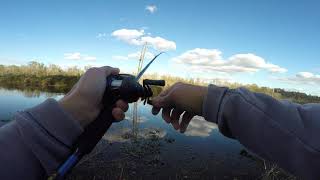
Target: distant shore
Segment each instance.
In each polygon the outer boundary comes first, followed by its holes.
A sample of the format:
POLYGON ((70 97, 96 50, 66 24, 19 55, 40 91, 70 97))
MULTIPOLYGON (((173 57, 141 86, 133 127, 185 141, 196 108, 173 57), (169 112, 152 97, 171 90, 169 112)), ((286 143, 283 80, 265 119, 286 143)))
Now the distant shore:
MULTIPOLYGON (((33 61, 25 65, 18 66, 14 65, 0 65, 0 86, 8 89, 33 90, 38 90, 57 93, 67 93, 78 80, 88 67, 81 69, 77 67, 72 67, 67 69, 63 69, 59 66, 53 64, 46 66, 44 64, 33 61)), ((232 88, 244 87, 254 92, 263 93, 271 96, 277 99, 286 99, 300 104, 313 103, 320 103, 320 97, 306 94, 306 93, 290 91, 278 88, 260 87, 255 84, 244 85, 239 83, 219 82, 219 85, 225 86, 232 88)), ((170 86, 177 82, 181 82, 198 85, 206 86, 211 83, 217 83, 214 79, 211 81, 202 81, 201 79, 187 78, 154 74, 147 74, 143 77, 151 79, 162 79, 166 81, 166 87, 170 86)))

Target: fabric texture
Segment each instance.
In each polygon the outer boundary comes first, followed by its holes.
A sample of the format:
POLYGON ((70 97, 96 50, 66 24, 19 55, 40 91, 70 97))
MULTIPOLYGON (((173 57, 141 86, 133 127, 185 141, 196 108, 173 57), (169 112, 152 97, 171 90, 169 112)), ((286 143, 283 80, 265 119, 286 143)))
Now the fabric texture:
POLYGON ((267 95, 259 93, 253 93, 243 88, 231 89, 210 85, 208 88, 208 93, 203 105, 203 115, 206 120, 217 123, 221 133, 228 137, 237 139, 242 144, 250 150, 260 156, 277 164, 284 169, 304 179, 320 179, 320 109, 320 104, 309 104, 301 105, 286 101, 279 101, 267 95))
POLYGON ((83 131, 83 130, 79 123, 60 107, 56 100, 52 99, 49 99, 41 104, 32 108, 16 114, 13 120, 0 128, 0 148, 1 146, 0 160, 2 167, 0 170, 0 179, 46 179, 46 177, 54 172, 58 167, 67 157, 69 155, 72 144, 83 131))

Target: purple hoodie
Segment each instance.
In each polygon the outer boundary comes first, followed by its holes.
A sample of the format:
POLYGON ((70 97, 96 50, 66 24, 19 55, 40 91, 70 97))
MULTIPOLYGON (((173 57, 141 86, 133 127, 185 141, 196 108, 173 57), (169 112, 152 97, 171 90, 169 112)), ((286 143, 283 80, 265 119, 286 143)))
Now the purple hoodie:
MULTIPOLYGON (((203 106, 203 116, 207 120, 218 124, 220 132, 228 137, 236 139, 250 150, 264 158, 274 162, 284 169, 296 175, 305 179, 320 179, 320 139, 320 104, 310 104, 302 105, 296 104, 286 101, 278 101, 264 94, 254 93, 242 88, 233 90, 226 88, 210 85, 203 106)), ((0 128, 0 161, 2 165, 0 172, 0 179, 45 179, 48 175, 52 174, 67 157, 73 143, 82 132, 83 130, 77 121, 76 121, 60 107, 56 101, 52 99, 48 99, 43 103, 35 107, 22 112, 18 112, 14 118, 14 120, 0 128)))

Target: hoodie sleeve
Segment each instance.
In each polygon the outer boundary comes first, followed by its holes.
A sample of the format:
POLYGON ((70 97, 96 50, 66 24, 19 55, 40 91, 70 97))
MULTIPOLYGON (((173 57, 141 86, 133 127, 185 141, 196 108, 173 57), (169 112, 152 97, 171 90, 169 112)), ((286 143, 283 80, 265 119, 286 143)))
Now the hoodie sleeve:
POLYGON ((49 99, 41 104, 25 111, 17 113, 12 121, 0 128, 0 145, 1 149, 0 158, 0 162, 4 165, 0 169, 0 179, 45 179, 48 175, 52 174, 69 154, 73 143, 83 130, 79 123, 60 107, 56 100, 52 99, 49 99))
POLYGON ((242 144, 255 153, 266 159, 274 162, 284 169, 296 175, 305 179, 320 179, 320 173, 319 169, 320 165, 320 104, 309 104, 301 105, 286 101, 279 101, 267 95, 258 93, 253 93, 243 88, 232 90, 227 88, 210 85, 208 88, 208 93, 203 105, 203 115, 206 120, 217 123, 221 133, 228 137, 237 139, 242 144))

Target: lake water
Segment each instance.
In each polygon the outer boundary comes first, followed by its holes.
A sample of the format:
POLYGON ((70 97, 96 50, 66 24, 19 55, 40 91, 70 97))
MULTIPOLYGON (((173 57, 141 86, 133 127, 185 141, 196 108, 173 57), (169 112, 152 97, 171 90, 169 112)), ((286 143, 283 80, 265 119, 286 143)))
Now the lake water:
MULTIPOLYGON (((203 119, 199 117, 195 117, 191 122, 186 132, 182 134, 174 130, 171 125, 164 122, 160 115, 154 117, 151 113, 151 106, 140 103, 138 107, 139 118, 137 122, 132 121, 132 107, 126 114, 126 119, 118 123, 114 123, 92 153, 84 158, 73 171, 68 179, 145 179, 149 178, 156 179, 256 179, 260 178, 264 171, 263 166, 251 156, 243 151, 244 147, 236 141, 225 137, 220 134, 215 124, 207 122, 203 119)), ((40 103, 49 97, 57 99, 62 98, 62 94, 29 91, 13 90, 7 90, 0 87, 0 120, 5 121, 10 120, 16 111, 22 110, 33 106, 40 103)))

